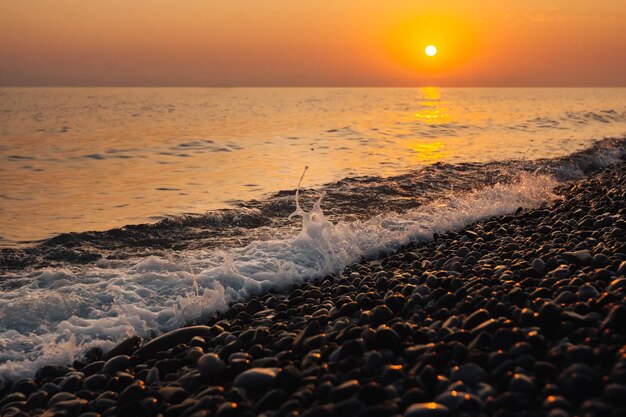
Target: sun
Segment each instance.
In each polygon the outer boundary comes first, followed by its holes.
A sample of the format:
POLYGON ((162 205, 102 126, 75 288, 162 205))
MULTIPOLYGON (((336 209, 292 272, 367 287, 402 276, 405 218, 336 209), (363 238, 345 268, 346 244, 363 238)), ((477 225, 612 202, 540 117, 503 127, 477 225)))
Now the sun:
POLYGON ((433 45, 428 45, 425 49, 425 54, 430 57, 432 57, 436 55, 437 53, 437 48, 433 45))

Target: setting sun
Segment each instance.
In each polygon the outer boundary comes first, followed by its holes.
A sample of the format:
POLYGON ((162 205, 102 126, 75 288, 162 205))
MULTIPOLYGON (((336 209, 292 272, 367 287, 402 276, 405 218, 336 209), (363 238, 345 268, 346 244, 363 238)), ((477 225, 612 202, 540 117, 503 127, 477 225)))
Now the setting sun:
POLYGON ((432 57, 436 55, 437 53, 437 48, 433 45, 428 45, 425 49, 425 54, 430 57, 432 57))

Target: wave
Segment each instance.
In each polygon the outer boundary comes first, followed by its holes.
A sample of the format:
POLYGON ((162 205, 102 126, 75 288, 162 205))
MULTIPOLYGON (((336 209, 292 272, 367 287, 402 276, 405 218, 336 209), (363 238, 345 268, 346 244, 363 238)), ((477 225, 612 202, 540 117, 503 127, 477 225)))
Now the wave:
POLYGON ((214 247, 187 246, 181 250, 164 250, 146 257, 103 258, 85 265, 64 261, 58 267, 31 268, 9 272, 0 283, 0 373, 10 377, 30 375, 42 364, 70 362, 87 350, 96 347, 107 350, 125 338, 135 334, 146 337, 189 323, 203 320, 232 303, 271 290, 281 290, 294 284, 341 272, 347 265, 392 251, 407 243, 431 240, 435 234, 459 230, 472 223, 495 216, 513 213, 520 208, 534 208, 557 197, 553 190, 565 179, 571 179, 617 162, 626 156, 626 139, 599 142, 593 148, 560 159, 539 161, 511 161, 494 164, 439 165, 392 179, 365 177, 343 180, 330 186, 322 205, 322 197, 300 199, 296 190, 296 215, 302 218, 300 230, 285 229, 276 236, 261 236, 256 226, 289 223, 288 214, 294 210, 293 192, 279 193, 267 202, 256 202, 257 206, 194 219, 171 220, 162 224, 194 222, 232 231, 238 227, 247 227, 254 232, 249 242, 224 250, 214 247), (430 182, 449 186, 429 192, 419 188, 413 190, 414 198, 406 196, 408 188, 430 182), (284 207, 284 215, 265 218, 264 204, 284 207), (391 195, 391 204, 375 212, 372 203, 391 195), (333 212, 335 202, 342 203, 334 215, 322 210, 323 204, 333 212), (313 204, 309 212, 301 208, 313 204))

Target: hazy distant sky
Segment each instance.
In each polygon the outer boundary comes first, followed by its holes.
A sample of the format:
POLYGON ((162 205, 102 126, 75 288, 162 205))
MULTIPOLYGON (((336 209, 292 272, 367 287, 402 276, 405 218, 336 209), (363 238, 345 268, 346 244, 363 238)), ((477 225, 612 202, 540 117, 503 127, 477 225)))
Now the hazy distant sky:
POLYGON ((626 0, 432 0, 40 0, 0 0, 0 85, 109 85, 200 86, 353 86, 439 85, 450 86, 626 86, 626 0), (431 43, 438 47, 440 53, 432 59, 423 54, 424 47, 431 43))

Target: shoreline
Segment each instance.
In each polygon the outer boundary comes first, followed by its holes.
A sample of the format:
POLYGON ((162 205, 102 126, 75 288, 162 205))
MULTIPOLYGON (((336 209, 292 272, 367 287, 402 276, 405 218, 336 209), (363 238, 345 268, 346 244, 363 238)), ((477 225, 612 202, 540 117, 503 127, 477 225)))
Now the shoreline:
POLYGON ((349 266, 341 275, 292 286, 288 293, 271 292, 234 304, 199 327, 175 330, 140 347, 138 339, 130 339, 105 356, 93 350, 89 363, 74 363, 74 369, 58 366, 41 367, 34 380, 0 381, 0 414, 5 415, 36 415, 41 409, 78 415, 89 410, 103 415, 199 415, 247 415, 288 416, 297 410, 306 416, 367 416, 496 415, 565 415, 585 413, 590 416, 618 415, 626 409, 625 331, 626 327, 626 164, 622 162, 556 190, 565 197, 537 208, 476 223, 458 232, 445 233, 430 242, 409 244, 391 255, 349 266))
MULTIPOLYGON (((292 233, 298 228, 288 217, 293 210, 295 189, 272 192, 259 200, 239 201, 235 207, 211 211, 201 215, 187 215, 166 218, 155 223, 130 224, 107 230, 62 233, 31 245, 0 247, 0 272, 9 273, 38 268, 94 265, 100 260, 142 258, 165 251, 178 251, 242 246, 258 239, 263 235, 292 233)), ((561 157, 530 160, 511 160, 484 162, 434 163, 403 174, 386 177, 360 176, 348 177, 313 188, 300 190, 304 206, 312 206, 321 192, 325 193, 324 200, 324 211, 333 222, 363 220, 388 211, 400 213, 444 197, 448 191, 467 192, 500 183, 506 183, 525 172, 542 172, 563 181, 579 179, 626 157, 626 136, 598 139, 587 147, 561 157)))

